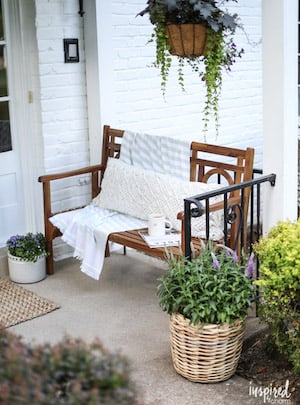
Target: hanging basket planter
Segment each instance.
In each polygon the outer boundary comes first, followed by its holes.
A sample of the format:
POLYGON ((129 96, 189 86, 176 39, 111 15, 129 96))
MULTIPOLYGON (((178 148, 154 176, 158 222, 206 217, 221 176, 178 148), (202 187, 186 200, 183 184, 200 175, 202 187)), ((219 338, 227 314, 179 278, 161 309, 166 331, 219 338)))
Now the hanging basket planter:
POLYGON ((194 325, 190 324, 190 320, 184 318, 181 314, 175 313, 170 316, 170 327, 171 349, 174 368, 181 375, 191 381, 203 383, 211 383, 223 381, 229 378, 235 373, 242 348, 243 339, 245 328, 245 322, 241 320, 236 321, 231 324, 209 324, 202 327, 198 325, 194 325))
POLYGON ((222 86, 223 73, 231 70, 231 67, 244 51, 236 47, 234 36, 237 27, 242 28, 237 13, 229 13, 224 8, 225 3, 232 1, 236 3, 239 0, 213 1, 194 0, 178 1, 167 1, 147 0, 145 8, 137 14, 141 16, 148 15, 154 29, 149 42, 155 42, 156 48, 154 66, 159 68, 161 76, 161 89, 164 96, 166 92, 166 87, 173 59, 179 58, 177 67, 178 75, 178 83, 183 91, 185 87, 184 80, 185 71, 184 67, 188 64, 206 88, 203 113, 203 125, 204 139, 212 115, 215 125, 216 134, 218 134, 219 124, 219 99, 222 86), (171 54, 176 58, 170 58, 171 54))
POLYGON ((200 24, 182 24, 178 25, 174 24, 166 24, 167 43, 170 47, 169 51, 171 55, 174 55, 182 57, 187 57, 200 56, 204 55, 206 48, 207 36, 207 32, 206 27, 200 24))

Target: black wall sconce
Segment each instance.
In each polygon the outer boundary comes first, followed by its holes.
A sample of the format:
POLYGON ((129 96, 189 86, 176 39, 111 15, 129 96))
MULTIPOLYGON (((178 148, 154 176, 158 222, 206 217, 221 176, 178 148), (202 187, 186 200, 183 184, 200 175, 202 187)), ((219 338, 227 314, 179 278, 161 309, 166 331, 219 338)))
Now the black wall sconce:
POLYGON ((64 58, 65 63, 74 63, 79 62, 79 52, 78 39, 63 39, 64 49, 64 58))

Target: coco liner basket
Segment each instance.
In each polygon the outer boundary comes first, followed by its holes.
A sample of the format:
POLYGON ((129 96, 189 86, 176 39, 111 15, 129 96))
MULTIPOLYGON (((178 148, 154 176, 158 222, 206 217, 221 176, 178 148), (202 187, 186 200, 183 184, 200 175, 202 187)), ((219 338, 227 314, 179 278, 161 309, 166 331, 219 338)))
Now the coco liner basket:
POLYGON ((206 29, 203 25, 199 24, 182 24, 178 25, 172 24, 167 24, 166 26, 167 42, 170 48, 169 50, 170 54, 183 57, 201 56, 205 53, 206 47, 207 37, 207 33, 206 29))
POLYGON ((242 348, 243 339, 245 328, 245 322, 240 319, 231 324, 224 324, 220 325, 214 324, 209 324, 202 327, 190 324, 190 320, 186 319, 180 314, 172 314, 170 317, 171 349, 174 368, 182 376, 193 382, 210 383, 223 381, 229 378, 235 373, 242 348))

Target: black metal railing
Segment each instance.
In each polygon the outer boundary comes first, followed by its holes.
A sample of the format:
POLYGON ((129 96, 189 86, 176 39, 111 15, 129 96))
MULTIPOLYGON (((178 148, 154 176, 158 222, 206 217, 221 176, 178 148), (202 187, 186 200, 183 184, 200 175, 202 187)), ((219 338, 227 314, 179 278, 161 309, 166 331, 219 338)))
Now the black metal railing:
POLYGON ((261 221, 261 184, 269 182, 271 186, 275 186, 276 175, 274 174, 255 176, 263 172, 258 169, 253 169, 253 179, 239 184, 228 186, 187 198, 184 201, 184 219, 185 255, 190 260, 192 256, 192 250, 191 243, 192 239, 191 222, 191 217, 199 217, 205 214, 206 234, 206 240, 210 240, 210 212, 209 208, 210 204, 209 200, 213 197, 219 196, 223 196, 223 207, 224 227, 223 232, 225 245, 229 245, 229 233, 233 226, 235 227, 235 239, 232 246, 235 250, 242 251, 246 251, 250 248, 254 241, 258 240, 261 233, 262 226, 261 221), (247 221, 244 221, 245 201, 245 190, 250 188, 251 190, 249 209, 249 215, 247 215, 247 221), (239 201, 231 203, 230 193, 239 190, 239 201), (247 226, 247 232, 245 232, 245 226, 247 226))
MULTIPOLYGON (((249 239, 248 243, 251 247, 254 242, 258 240, 262 232, 261 209, 261 183, 251 186, 250 212, 249 235, 249 239)), ((253 170, 252 177, 253 179, 257 178, 257 175, 263 175, 263 170, 254 168, 253 170)), ((271 183, 274 187, 275 183, 275 177, 274 180, 274 184, 272 181, 271 183)))

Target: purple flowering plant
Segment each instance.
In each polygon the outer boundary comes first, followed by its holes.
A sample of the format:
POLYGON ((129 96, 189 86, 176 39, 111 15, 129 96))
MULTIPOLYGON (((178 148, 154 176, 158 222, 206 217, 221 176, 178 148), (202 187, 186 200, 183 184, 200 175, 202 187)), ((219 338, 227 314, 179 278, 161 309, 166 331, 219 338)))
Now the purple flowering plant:
POLYGON ((8 239, 6 243, 9 253, 13 256, 18 257, 26 261, 35 262, 37 261, 39 257, 43 255, 47 256, 47 241, 45 237, 42 233, 36 233, 34 234, 30 232, 25 235, 16 235, 12 236, 8 239))
POLYGON ((200 254, 196 255, 189 261, 184 256, 176 257, 169 254, 167 272, 159 279, 158 294, 161 308, 169 314, 180 313, 194 324, 212 324, 231 323, 238 319, 244 319, 254 296, 253 274, 254 264, 254 257, 251 255, 247 265, 244 260, 240 260, 235 251, 223 245, 210 242, 203 244, 200 254))

